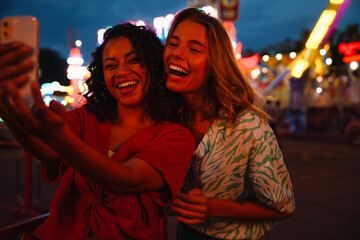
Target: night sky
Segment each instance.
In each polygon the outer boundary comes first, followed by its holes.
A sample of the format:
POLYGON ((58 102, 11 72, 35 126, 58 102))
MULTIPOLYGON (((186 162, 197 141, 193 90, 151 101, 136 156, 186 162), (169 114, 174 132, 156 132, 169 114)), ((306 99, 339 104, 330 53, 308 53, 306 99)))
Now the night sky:
MULTIPOLYGON (((81 50, 87 64, 90 54, 96 47, 96 30, 130 20, 142 20, 148 23, 152 22, 153 18, 160 16, 165 16, 170 13, 174 14, 178 11, 188 6, 188 0, 155 0, 151 1, 145 0, 64 0, 60 1, 50 0, 0 0, 0 17, 7 15, 34 15, 40 22, 40 47, 58 51, 61 57, 67 58, 69 53, 69 35, 73 41, 80 39, 83 43, 81 50)), ((330 0, 303 0, 299 1, 287 0, 240 0, 239 18, 235 25, 237 33, 237 39, 243 43, 243 48, 257 51, 269 45, 281 42, 288 38, 295 40, 299 39, 302 31, 306 29, 311 30, 315 25, 320 15, 328 6, 330 0)), ((351 4, 345 13, 339 25, 339 30, 344 29, 349 24, 356 23, 360 25, 360 0, 352 0, 351 4)))

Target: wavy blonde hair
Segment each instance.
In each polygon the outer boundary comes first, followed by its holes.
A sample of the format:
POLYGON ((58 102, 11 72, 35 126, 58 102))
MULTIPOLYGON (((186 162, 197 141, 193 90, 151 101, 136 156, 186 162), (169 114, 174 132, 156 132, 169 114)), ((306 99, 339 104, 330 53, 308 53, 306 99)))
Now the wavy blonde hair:
MULTIPOLYGON (((250 110, 260 115, 263 120, 267 121, 269 117, 265 112, 261 110, 259 103, 259 98, 245 76, 240 69, 236 60, 235 55, 229 35, 221 22, 217 19, 208 15, 204 11, 194 8, 187 8, 176 14, 168 33, 168 40, 172 35, 177 27, 183 20, 190 20, 204 26, 206 30, 209 47, 209 57, 208 61, 211 74, 208 80, 208 89, 209 93, 204 100, 207 104, 202 111, 202 119, 228 119, 230 126, 235 124, 238 115, 246 110, 250 110), (226 115, 221 115, 222 111, 226 115)), ((195 119, 194 113, 187 112, 184 117, 185 123, 188 123, 195 119)))

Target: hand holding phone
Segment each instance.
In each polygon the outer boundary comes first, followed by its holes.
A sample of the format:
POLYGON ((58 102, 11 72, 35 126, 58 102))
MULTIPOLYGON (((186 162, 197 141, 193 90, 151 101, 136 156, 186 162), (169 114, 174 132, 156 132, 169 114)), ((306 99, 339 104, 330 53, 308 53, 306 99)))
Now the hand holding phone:
POLYGON ((28 106, 30 106, 34 103, 31 95, 30 82, 38 80, 38 67, 39 45, 39 22, 35 17, 31 16, 7 16, 2 18, 1 23, 1 44, 17 41, 22 42, 33 49, 33 54, 29 57, 32 61, 34 66, 32 70, 28 74, 28 83, 23 86, 19 89, 21 95, 28 106))

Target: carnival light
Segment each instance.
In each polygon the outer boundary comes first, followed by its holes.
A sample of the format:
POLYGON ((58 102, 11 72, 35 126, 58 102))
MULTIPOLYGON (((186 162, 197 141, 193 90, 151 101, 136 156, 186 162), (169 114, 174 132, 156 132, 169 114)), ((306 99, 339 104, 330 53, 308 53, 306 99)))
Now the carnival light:
POLYGON ((323 81, 323 77, 322 76, 318 76, 316 80, 317 80, 318 83, 321 83, 323 81))
POLYGON ((169 14, 165 16, 164 23, 164 37, 167 38, 167 37, 171 23, 174 17, 174 15, 173 14, 169 14))
POLYGON ((330 3, 335 4, 341 4, 345 1, 343 0, 330 0, 330 3))
POLYGON ((301 74, 306 70, 309 65, 309 62, 305 60, 300 60, 296 62, 294 67, 293 68, 291 72, 291 75, 294 77, 299 78, 303 75, 301 74))
POLYGON ((138 26, 146 26, 146 24, 143 20, 139 20, 135 22, 135 25, 138 26))
POLYGON ((350 69, 352 70, 356 70, 359 66, 357 62, 354 61, 350 63, 350 69))
POLYGON ((153 26, 155 30, 156 34, 158 38, 163 39, 164 33, 163 35, 164 31, 164 27, 165 17, 161 16, 162 17, 157 17, 153 19, 153 26))
POLYGON ((70 65, 67 70, 67 75, 68 79, 83 79, 88 73, 87 68, 84 66, 78 66, 70 65))
POLYGON ((279 54, 276 54, 275 58, 280 61, 283 57, 281 53, 277 53, 279 54))
POLYGON ((336 15, 336 11, 332 10, 324 10, 318 21, 307 42, 306 43, 306 47, 310 49, 317 49, 319 45, 323 39, 329 28, 336 15))
POLYGON ((289 55, 291 59, 294 59, 296 57, 296 53, 295 52, 291 52, 289 55))
POLYGON ((264 55, 262 58, 264 62, 270 61, 268 60, 270 59, 269 55, 264 55))
POLYGON ((67 101, 63 99, 63 101, 62 99, 60 103, 64 106, 65 106, 69 103, 67 101))
POLYGON ((327 52, 325 49, 321 49, 320 51, 320 55, 323 56, 325 56, 327 52))
POLYGON ((99 29, 97 32, 97 42, 98 46, 102 44, 104 40, 103 41, 103 36, 106 31, 106 29, 99 29))
POLYGON ((257 68, 251 71, 251 75, 252 79, 256 79, 260 74, 260 70, 257 68))
POLYGON ((81 47, 82 45, 82 41, 81 40, 77 40, 76 39, 75 44, 77 47, 81 47))
POLYGON ((325 61, 325 62, 327 65, 331 65, 332 63, 332 59, 331 58, 327 58, 325 61))
POLYGON ((214 7, 210 6, 203 6, 201 9, 206 13, 213 17, 218 18, 218 13, 216 9, 214 7))
POLYGON ((70 56, 71 57, 67 58, 67 63, 70 65, 82 65, 84 63, 84 59, 82 57, 79 49, 77 48, 72 48, 70 52, 70 56))
POLYGON ((316 90, 316 91, 318 94, 322 93, 323 89, 321 87, 317 87, 316 90))

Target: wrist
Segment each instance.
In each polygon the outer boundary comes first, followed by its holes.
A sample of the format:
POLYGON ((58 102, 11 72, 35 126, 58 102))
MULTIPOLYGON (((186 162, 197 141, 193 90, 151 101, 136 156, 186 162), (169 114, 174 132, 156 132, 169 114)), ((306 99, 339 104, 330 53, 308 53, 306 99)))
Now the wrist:
POLYGON ((216 199, 214 198, 206 198, 206 207, 207 211, 206 213, 207 217, 216 217, 215 209, 214 207, 216 203, 216 199))

